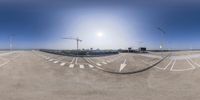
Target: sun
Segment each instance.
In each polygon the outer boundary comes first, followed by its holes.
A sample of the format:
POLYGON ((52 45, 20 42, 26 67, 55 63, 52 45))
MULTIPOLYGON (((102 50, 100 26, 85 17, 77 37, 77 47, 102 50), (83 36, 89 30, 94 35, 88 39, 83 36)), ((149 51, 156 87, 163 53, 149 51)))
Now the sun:
POLYGON ((102 32, 98 32, 97 35, 98 37, 102 37, 103 35, 103 33, 102 32))

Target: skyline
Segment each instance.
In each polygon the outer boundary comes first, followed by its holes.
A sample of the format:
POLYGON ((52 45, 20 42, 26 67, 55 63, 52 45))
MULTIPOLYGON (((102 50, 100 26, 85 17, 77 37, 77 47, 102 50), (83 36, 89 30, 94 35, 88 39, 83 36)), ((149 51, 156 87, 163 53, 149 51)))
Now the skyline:
POLYGON ((88 2, 78 1, 76 2, 70 1, 56 4, 52 6, 53 2, 51 3, 45 3, 37 2, 36 5, 27 3, 9 3, 6 5, 0 2, 0 48, 3 49, 9 48, 9 36, 14 33, 13 42, 13 48, 20 49, 42 48, 53 49, 76 49, 76 42, 69 40, 63 40, 60 38, 65 37, 74 38, 78 37, 84 41, 80 43, 80 48, 84 48, 87 49, 91 48, 108 49, 125 49, 129 47, 136 48, 140 46, 144 46, 150 49, 159 49, 160 45, 163 40, 164 44, 164 48, 173 49, 200 49, 200 41, 198 37, 200 37, 200 30, 198 27, 200 24, 200 7, 193 5, 195 4, 184 6, 180 3, 177 3, 173 5, 165 5, 164 3, 161 5, 147 5, 145 4, 137 5, 132 1, 121 1, 115 2, 111 0, 108 2, 102 2, 98 1, 88 2), (167 32, 162 39, 162 33, 156 28, 160 27, 167 32), (99 37, 99 32, 101 34, 99 37), (46 6, 42 5, 45 4, 46 6))

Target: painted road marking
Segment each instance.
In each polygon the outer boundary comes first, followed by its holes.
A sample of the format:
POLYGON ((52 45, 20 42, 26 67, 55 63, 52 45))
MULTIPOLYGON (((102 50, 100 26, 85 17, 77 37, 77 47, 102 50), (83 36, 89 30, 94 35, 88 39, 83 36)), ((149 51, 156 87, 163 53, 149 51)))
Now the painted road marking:
POLYGON ((76 56, 75 64, 77 64, 78 60, 78 58, 76 56))
POLYGON ((106 62, 110 63, 110 61, 108 59, 106 62))
POLYGON ((120 72, 125 68, 127 64, 126 63, 126 58, 124 61, 120 66, 119 72, 120 72))
POLYGON ((3 58, 0 58, 0 59, 4 60, 5 62, 1 64, 0 63, 0 67, 1 67, 9 63, 11 61, 3 58), (7 61, 5 61, 5 60, 6 60, 7 61))
POLYGON ((95 67, 89 64, 90 69, 91 68, 93 68, 95 67))
POLYGON ((73 63, 75 59, 74 57, 70 63, 73 63))
POLYGON ((70 64, 69 67, 70 68, 74 68, 74 64, 70 64))
MULTIPOLYGON (((145 62, 147 61, 141 60, 142 62, 150 66, 154 65, 153 64, 153 63, 148 62, 150 63, 145 62)), ((153 66, 158 69, 163 70, 165 68, 161 68, 157 66, 153 66)))
POLYGON ((106 62, 102 62, 104 64, 108 64, 106 62))
POLYGON ((101 66, 101 64, 100 63, 96 63, 97 66, 101 66))
POLYGON ((53 61, 55 59, 51 59, 48 61, 53 61))
POLYGON ((89 58, 87 58, 90 62, 95 63, 97 62, 95 62, 89 58))
POLYGON ((175 69, 171 68, 172 70, 170 71, 185 71, 195 69, 195 68, 191 62, 186 58, 185 59, 192 67, 191 68, 181 69, 175 69))
POLYGON ((89 59, 87 58, 86 57, 86 61, 90 63, 89 59))
POLYGON ((66 63, 65 64, 64 62, 60 64, 60 66, 64 66, 66 63))
POLYGON ((187 59, 189 58, 186 58, 186 60, 192 67, 192 69, 195 69, 194 65, 187 59))
POLYGON ((168 62, 167 66, 164 67, 164 69, 165 71, 168 67, 173 61, 173 59, 171 59, 169 63, 168 62))
POLYGON ((192 59, 188 57, 188 58, 191 62, 199 67, 200 67, 200 65, 192 60, 192 59))
POLYGON ((171 67, 170 71, 172 71, 177 59, 175 57, 175 59, 171 67))
POLYGON ((79 65, 80 68, 83 69, 85 68, 84 65, 79 65))
POLYGON ((157 68, 162 70, 166 70, 169 66, 169 64, 170 66, 173 61, 173 59, 171 59, 169 63, 163 68, 162 68, 155 66, 157 68))
POLYGON ((60 61, 54 61, 54 63, 58 63, 60 61))

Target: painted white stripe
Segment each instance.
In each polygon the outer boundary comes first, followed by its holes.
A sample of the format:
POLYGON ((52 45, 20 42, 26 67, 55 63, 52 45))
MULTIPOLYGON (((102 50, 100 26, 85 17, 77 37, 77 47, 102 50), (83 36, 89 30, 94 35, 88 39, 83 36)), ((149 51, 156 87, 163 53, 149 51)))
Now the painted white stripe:
POLYGON ((176 59, 175 59, 171 67, 170 71, 172 71, 175 64, 176 63, 176 59))
POLYGON ((101 64, 100 63, 96 63, 97 66, 101 66, 101 64))
POLYGON ((48 61, 53 61, 55 59, 51 59, 48 61))
POLYGON ((1 59, 5 61, 4 63, 0 64, 0 68, 1 67, 9 63, 11 61, 3 58, 0 58, 1 59))
POLYGON ((164 67, 164 70, 166 70, 173 61, 172 58, 168 64, 166 64, 168 65, 164 67))
POLYGON ((120 66, 119 72, 120 72, 125 68, 127 64, 126 63, 126 58, 124 61, 120 66))
POLYGON ((110 61, 108 59, 106 62, 110 63, 110 61))
POLYGON ((73 63, 75 59, 74 57, 70 63, 73 63))
POLYGON ((77 64, 78 60, 78 58, 76 56, 75 64, 77 64))
POLYGON ((89 59, 87 58, 85 58, 88 63, 90 63, 89 59))
POLYGON ((173 61, 172 58, 169 63, 163 68, 156 66, 155 67, 155 68, 163 70, 166 70, 168 67, 173 61))
POLYGON ((179 72, 184 71, 193 70, 193 68, 189 68, 185 69, 174 69, 170 71, 179 72))
POLYGON ((60 61, 54 61, 54 63, 58 63, 60 61))
POLYGON ((94 66, 89 64, 90 69, 91 68, 94 68, 94 66))
POLYGON ((161 68, 157 66, 154 67, 161 70, 164 70, 164 68, 161 68))
POLYGON ((185 59, 192 67, 191 68, 181 69, 173 69, 170 71, 186 71, 195 69, 195 68, 188 59, 185 58, 185 59))
POLYGON ((103 68, 96 66, 96 68, 103 70, 105 70, 103 68))
POLYGON ((200 67, 200 65, 192 60, 192 59, 188 57, 188 58, 191 62, 199 67, 200 67))
POLYGON ((74 68, 74 64, 70 64, 69 67, 70 68, 74 68))
POLYGON ((186 58, 186 61, 190 64, 193 69, 195 69, 194 65, 187 59, 189 58, 186 58))
POLYGON ((106 62, 102 62, 104 64, 108 64, 106 62))
POLYGON ((79 65, 80 68, 83 69, 85 68, 84 65, 79 65))
POLYGON ((95 63, 97 63, 92 60, 93 59, 87 58, 90 62, 95 63))
POLYGON ((64 66, 66 63, 65 64, 64 62, 60 64, 60 66, 64 66))

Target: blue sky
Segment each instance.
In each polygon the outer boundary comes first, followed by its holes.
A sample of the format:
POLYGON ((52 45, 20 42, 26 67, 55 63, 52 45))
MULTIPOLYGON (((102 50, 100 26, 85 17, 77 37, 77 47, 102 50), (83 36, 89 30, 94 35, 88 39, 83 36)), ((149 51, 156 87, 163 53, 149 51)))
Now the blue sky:
POLYGON ((198 3, 186 2, 187 3, 177 2, 143 2, 120 0, 96 0, 88 1, 90 0, 83 1, 75 0, 69 1, 40 2, 39 1, 33 2, 0 2, 0 49, 9 48, 9 35, 14 34, 13 40, 14 48, 24 49, 35 48, 65 49, 76 49, 76 42, 71 40, 62 40, 61 37, 78 37, 84 41, 80 43, 80 48, 86 48, 115 49, 131 47, 136 48, 140 46, 145 46, 150 49, 159 49, 162 40, 164 43, 164 48, 177 49, 187 49, 191 48, 196 49, 200 49, 200 27, 200 8, 198 3), (157 30, 157 27, 162 27, 166 32, 163 39, 161 32, 157 30), (97 36, 100 32, 103 36, 97 36))

